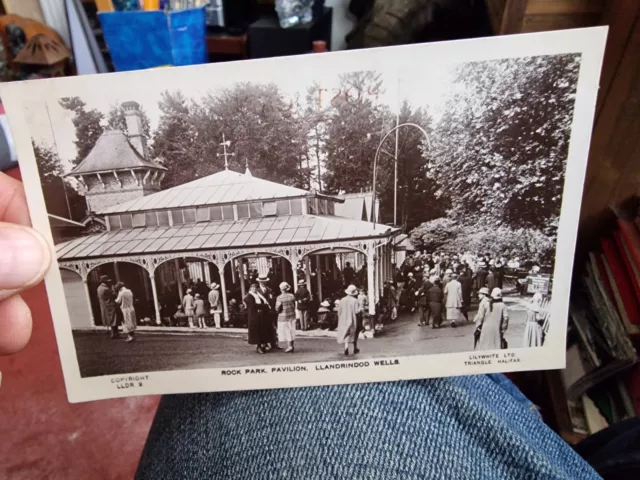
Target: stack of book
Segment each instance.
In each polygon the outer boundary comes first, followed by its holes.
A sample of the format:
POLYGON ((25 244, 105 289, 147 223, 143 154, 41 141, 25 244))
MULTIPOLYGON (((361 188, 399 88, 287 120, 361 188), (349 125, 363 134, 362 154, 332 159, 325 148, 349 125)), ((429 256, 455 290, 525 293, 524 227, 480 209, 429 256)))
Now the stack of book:
POLYGON ((609 425, 640 414, 640 368, 636 366, 638 359, 635 345, 640 339, 640 218, 636 209, 631 216, 628 210, 616 210, 616 227, 600 238, 600 249, 591 252, 582 273, 575 278, 570 303, 567 354, 567 366, 562 374, 567 396, 572 424, 576 433, 591 434, 609 425))

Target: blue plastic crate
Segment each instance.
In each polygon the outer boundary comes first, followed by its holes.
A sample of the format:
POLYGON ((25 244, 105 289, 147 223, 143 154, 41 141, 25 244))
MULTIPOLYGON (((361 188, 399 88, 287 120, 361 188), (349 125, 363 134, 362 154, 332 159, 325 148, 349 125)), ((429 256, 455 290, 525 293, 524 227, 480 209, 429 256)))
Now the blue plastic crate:
POLYGON ((103 12, 99 14, 103 32, 116 71, 125 71, 158 67, 171 65, 175 66, 201 64, 207 61, 205 9, 201 8, 165 12, 161 11, 147 11, 103 12))

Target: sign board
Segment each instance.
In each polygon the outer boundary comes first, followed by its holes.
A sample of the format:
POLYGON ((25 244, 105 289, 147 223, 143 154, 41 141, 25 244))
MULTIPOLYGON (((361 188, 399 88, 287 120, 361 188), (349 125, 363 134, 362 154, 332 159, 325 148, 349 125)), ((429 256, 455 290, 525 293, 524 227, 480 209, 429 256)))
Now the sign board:
POLYGON ((550 275, 547 274, 543 275, 530 275, 527 279, 527 293, 531 294, 540 293, 545 295, 549 294, 550 288, 550 282, 551 280, 550 275))

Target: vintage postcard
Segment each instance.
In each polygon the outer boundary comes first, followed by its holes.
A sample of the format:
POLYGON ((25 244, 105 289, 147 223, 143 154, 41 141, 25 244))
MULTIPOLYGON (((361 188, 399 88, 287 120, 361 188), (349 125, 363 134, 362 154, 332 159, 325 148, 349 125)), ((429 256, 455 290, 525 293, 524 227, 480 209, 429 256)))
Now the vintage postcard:
POLYGON ((0 90, 14 139, 34 226, 55 244, 57 261, 45 279, 69 398, 73 402, 133 395, 271 388, 381 381, 563 367, 571 270, 590 136, 606 34, 606 27, 502 37, 6 84, 0 90))

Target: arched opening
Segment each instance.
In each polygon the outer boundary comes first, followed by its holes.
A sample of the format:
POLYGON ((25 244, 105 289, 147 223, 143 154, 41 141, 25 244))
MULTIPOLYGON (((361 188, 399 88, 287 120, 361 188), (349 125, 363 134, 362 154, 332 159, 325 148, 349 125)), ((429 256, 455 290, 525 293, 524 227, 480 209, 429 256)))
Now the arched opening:
POLYGON ((279 284, 284 281, 288 282, 293 288, 293 271, 290 261, 285 257, 275 254, 267 252, 256 252, 235 257, 228 261, 225 267, 225 277, 227 288, 229 294, 228 299, 235 299, 240 302, 248 290, 250 284, 256 282, 259 276, 267 276, 269 279, 268 286, 277 294, 279 291, 279 284))
MULTIPOLYGON (((206 302, 213 282, 220 284, 220 275, 217 266, 208 260, 197 257, 191 257, 187 256, 168 260, 158 265, 154 272, 161 318, 163 324, 185 326, 189 323, 187 319, 182 319, 180 315, 176 316, 181 307, 183 298, 189 288, 194 296, 197 292, 206 302)), ((211 322, 207 319, 207 326, 211 322)))
POLYGON ((94 326, 94 320, 96 317, 92 314, 92 310, 82 278, 78 272, 64 268, 60 268, 60 272, 70 321, 72 329, 90 328, 94 326))
POLYGON ((123 282, 133 293, 136 316, 138 324, 150 324, 154 322, 155 316, 155 308, 150 280, 147 270, 141 266, 133 263, 125 262, 111 262, 100 265, 89 271, 87 278, 90 301, 95 325, 98 326, 104 325, 101 313, 100 306, 97 294, 97 290, 102 276, 108 276, 113 288, 119 282, 123 282))
POLYGON ((358 288, 367 290, 367 259, 364 253, 356 249, 345 247, 337 247, 333 248, 323 248, 309 252, 302 257, 298 264, 298 278, 305 278, 313 298, 319 302, 326 300, 331 302, 343 297, 345 288, 351 284, 355 284, 358 288))

